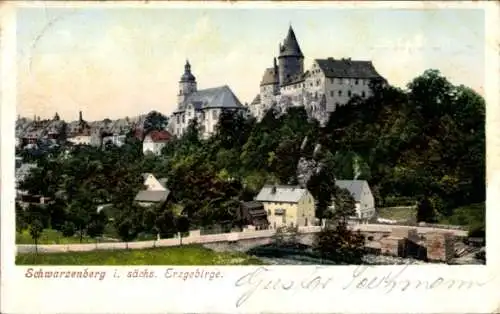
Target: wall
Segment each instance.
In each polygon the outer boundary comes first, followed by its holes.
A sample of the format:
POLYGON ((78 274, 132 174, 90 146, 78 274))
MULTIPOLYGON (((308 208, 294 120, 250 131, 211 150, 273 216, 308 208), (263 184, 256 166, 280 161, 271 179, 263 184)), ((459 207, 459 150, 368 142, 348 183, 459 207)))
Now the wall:
POLYGON ((153 142, 150 136, 149 135, 144 139, 143 146, 143 153, 146 154, 149 152, 150 152, 156 155, 160 155, 161 153, 161 151, 166 144, 167 143, 161 142, 153 142))
POLYGON ((361 79, 333 78, 327 78, 325 81, 325 92, 327 96, 327 107, 329 112, 334 111, 338 106, 342 106, 348 103, 353 96, 357 95, 363 98, 363 91, 366 98, 372 94, 369 84, 369 80, 361 79), (351 94, 349 97, 349 91, 351 94))
POLYGON ((69 138, 66 140, 76 145, 90 145, 91 141, 91 136, 87 136, 81 135, 82 136, 77 136, 69 138))
POLYGON ((364 219, 368 219, 372 218, 375 214, 375 201, 372 193, 371 190, 366 182, 363 184, 363 188, 361 194, 360 204, 360 208, 359 209, 362 216, 361 218, 364 219))
MULTIPOLYGON (((163 239, 156 241, 142 241, 126 243, 122 242, 83 244, 51 245, 38 245, 38 252, 43 253, 71 252, 101 250, 129 249, 143 249, 157 247, 167 247, 180 245, 180 239, 176 238, 170 239, 163 239)), ((245 239, 248 247, 252 241, 250 239, 257 239, 254 243, 259 243, 264 238, 272 238, 276 230, 264 230, 205 235, 200 236, 198 231, 190 231, 190 236, 182 239, 183 244, 197 243, 204 244, 218 242, 233 242, 245 239)), ((383 233, 388 234, 392 232, 393 226, 370 224, 351 225, 351 229, 358 230, 364 233, 373 233, 377 238, 381 237, 383 233)), ((313 235, 321 230, 319 226, 310 226, 308 227, 300 227, 298 231, 302 234, 301 241, 305 244, 312 243, 313 235)), ((24 253, 35 252, 35 245, 16 245, 17 252, 24 253)), ((446 231, 433 228, 428 228, 416 227, 418 234, 434 233, 437 231, 446 231)), ((465 236, 468 232, 459 230, 454 230, 450 232, 455 236, 465 236)))
POLYGON ((308 192, 299 202, 298 207, 298 211, 297 224, 300 226, 306 226, 310 225, 314 222, 315 218, 315 202, 313 196, 308 192))
POLYGON ((267 202, 263 202, 264 208, 268 215, 268 219, 271 228, 277 228, 281 226, 287 225, 288 227, 292 222, 294 226, 298 224, 297 218, 297 214, 298 208, 297 204, 291 203, 267 202), (286 211, 286 215, 275 215, 276 209, 283 209, 286 211))

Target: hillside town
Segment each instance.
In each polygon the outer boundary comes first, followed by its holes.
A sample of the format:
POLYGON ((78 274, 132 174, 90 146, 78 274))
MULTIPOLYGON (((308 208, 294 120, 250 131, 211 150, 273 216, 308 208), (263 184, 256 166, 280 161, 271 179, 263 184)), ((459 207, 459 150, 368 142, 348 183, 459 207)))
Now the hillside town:
MULTIPOLYGON (((278 245, 336 263, 361 263, 364 256, 381 256, 447 263, 485 263, 484 99, 468 87, 451 85, 437 70, 428 70, 408 84, 408 92, 394 87, 377 71, 373 62, 333 57, 314 59, 310 69, 304 70, 304 55, 291 25, 271 67, 264 70, 258 94, 249 104, 242 103, 229 85, 197 88, 195 65, 186 60, 179 82, 176 110, 170 114, 160 110, 115 120, 86 121, 85 112, 75 109, 78 119, 70 122, 56 113, 51 117, 18 117, 16 124, 16 226, 19 240, 29 233, 29 240, 18 244, 45 245, 43 233, 53 229, 63 238, 75 238, 79 244, 89 239, 114 242, 155 241, 170 239, 213 246, 209 236, 223 234, 236 236, 222 240, 230 244, 246 234, 271 238, 270 243, 243 251, 268 258, 278 245)), ((397 263, 393 260, 372 263, 397 263)))

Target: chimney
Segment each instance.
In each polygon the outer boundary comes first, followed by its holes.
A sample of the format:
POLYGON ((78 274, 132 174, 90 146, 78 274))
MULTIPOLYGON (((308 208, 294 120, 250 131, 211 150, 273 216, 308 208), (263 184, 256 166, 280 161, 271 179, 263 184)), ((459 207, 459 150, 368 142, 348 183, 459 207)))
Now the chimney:
POLYGON ((274 57, 273 62, 274 70, 276 71, 278 67, 276 57, 274 57))
POLYGON ((79 111, 79 121, 83 121, 83 118, 82 111, 79 111))
POLYGON ((277 188, 274 184, 271 190, 271 193, 274 194, 277 192, 277 188))

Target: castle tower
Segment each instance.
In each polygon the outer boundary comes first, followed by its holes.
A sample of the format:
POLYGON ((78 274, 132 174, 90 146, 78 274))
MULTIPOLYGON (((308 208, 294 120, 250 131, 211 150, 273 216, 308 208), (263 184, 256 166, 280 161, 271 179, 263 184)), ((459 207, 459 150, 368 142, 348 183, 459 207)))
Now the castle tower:
POLYGON ((181 77, 180 81, 179 82, 179 86, 178 103, 181 104, 185 101, 186 97, 197 90, 197 85, 195 76, 191 73, 191 66, 188 60, 186 60, 185 69, 184 73, 181 77))
POLYGON ((290 26, 287 35, 282 45, 281 43, 280 45, 278 61, 279 59, 279 80, 281 86, 289 79, 293 76, 304 73, 304 57, 301 50, 296 38, 295 34, 291 25, 290 26))

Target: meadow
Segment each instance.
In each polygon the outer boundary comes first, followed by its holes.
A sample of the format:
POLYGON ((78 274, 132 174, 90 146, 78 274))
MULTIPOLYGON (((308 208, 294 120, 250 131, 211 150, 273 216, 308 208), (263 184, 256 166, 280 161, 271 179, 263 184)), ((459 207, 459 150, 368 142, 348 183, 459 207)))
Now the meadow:
POLYGON ((19 265, 258 265, 264 263, 256 258, 243 253, 229 252, 215 252, 198 245, 185 245, 175 247, 134 250, 118 250, 110 251, 108 250, 84 252, 46 253, 21 253, 16 256, 16 264, 19 265))

